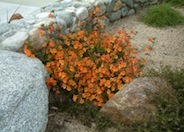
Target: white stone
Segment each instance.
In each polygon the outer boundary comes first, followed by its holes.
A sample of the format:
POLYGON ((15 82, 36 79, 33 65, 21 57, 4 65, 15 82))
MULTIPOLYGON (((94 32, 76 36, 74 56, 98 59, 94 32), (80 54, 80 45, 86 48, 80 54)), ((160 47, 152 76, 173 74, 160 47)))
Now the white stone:
POLYGON ((48 18, 48 17, 50 13, 51 12, 42 12, 44 13, 40 13, 36 15, 36 18, 42 19, 47 18, 48 18))
POLYGON ((46 73, 45 68, 41 61, 37 59, 33 59, 26 56, 26 55, 14 52, 0 50, 0 107, 0 132, 44 132, 47 124, 48 116, 48 91, 45 82, 46 73))
POLYGON ((83 20, 87 18, 89 16, 89 12, 88 12, 87 8, 83 7, 79 7, 78 9, 77 7, 76 15, 79 20, 83 20))
POLYGON ((46 26, 48 26, 51 22, 55 22, 56 20, 53 18, 48 18, 46 19, 45 19, 39 22, 34 24, 33 27, 37 28, 43 25, 46 26))
POLYGON ((0 49, 3 50, 17 51, 20 50, 23 45, 25 40, 28 38, 28 33, 26 32, 20 31, 16 33, 12 36, 6 39, 1 43, 0 44, 0 49))
POLYGON ((36 18, 34 16, 30 15, 24 18, 24 20, 29 24, 34 24, 36 22, 36 18))

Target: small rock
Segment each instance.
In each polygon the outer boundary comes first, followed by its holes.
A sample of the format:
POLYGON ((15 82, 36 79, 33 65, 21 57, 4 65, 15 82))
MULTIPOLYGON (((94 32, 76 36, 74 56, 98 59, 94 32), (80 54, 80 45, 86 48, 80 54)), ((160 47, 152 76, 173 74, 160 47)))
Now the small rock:
POLYGON ((141 10, 143 8, 138 4, 134 4, 134 9, 137 11, 141 10))
POLYGON ((152 0, 153 1, 149 2, 151 6, 152 5, 159 3, 159 0, 152 0))
POLYGON ((61 32, 64 34, 66 34, 67 25, 64 19, 58 17, 57 19, 56 17, 57 24, 54 24, 55 29, 56 28, 59 28, 59 26, 62 26, 61 32))
POLYGON ((41 27, 43 25, 44 26, 48 26, 50 23, 55 22, 57 21, 53 18, 48 18, 44 20, 34 24, 33 27, 36 28, 41 27))
POLYGON ((95 6, 99 8, 99 12, 94 15, 96 16, 100 16, 104 15, 106 11, 106 7, 104 3, 105 2, 100 1, 96 1, 95 4, 95 6))
POLYGON ((24 42, 28 37, 28 33, 26 32, 19 31, 21 32, 18 32, 12 36, 4 40, 0 45, 0 49, 3 50, 18 51, 20 50, 24 43, 24 42))
POLYGON ((135 10, 133 9, 132 9, 128 11, 127 16, 135 14, 135 10))
POLYGON ((113 9, 115 4, 115 0, 103 0, 104 4, 105 2, 106 7, 106 11, 109 15, 111 13, 113 9))
POLYGON ((89 3, 85 3, 77 1, 75 1, 73 7, 77 8, 82 7, 86 7, 88 10, 92 8, 92 5, 89 3))
POLYGON ((117 20, 121 18, 121 10, 120 10, 116 12, 112 12, 109 16, 109 20, 112 22, 117 20))
POLYGON ((133 8, 134 0, 121 0, 122 2, 127 4, 127 6, 130 6, 128 7, 133 8))
POLYGON ((61 2, 61 7, 67 8, 68 7, 72 7, 73 5, 73 1, 71 0, 65 0, 61 2))
POLYGON ((42 19, 48 18, 48 17, 50 13, 51 12, 42 12, 44 13, 40 13, 36 15, 36 18, 40 19, 44 20, 42 19))
POLYGON ((57 1, 59 2, 55 2, 51 5, 55 8, 61 6, 61 2, 57 1))
POLYGON ((77 8, 76 15, 79 20, 83 20, 87 18, 89 15, 89 14, 88 10, 84 7, 79 7, 81 8, 77 8))
POLYGON ((24 18, 25 22, 27 22, 29 24, 34 24, 36 22, 36 18, 32 15, 30 15, 24 18))
POLYGON ((66 10, 62 10, 64 11, 60 11, 55 13, 56 15, 56 20, 60 19, 58 18, 64 19, 67 25, 67 26, 71 26, 73 17, 74 16, 74 12, 72 11, 67 10, 69 11, 66 10))
POLYGON ((125 6, 126 7, 121 8, 121 14, 122 12, 121 16, 123 17, 127 16, 128 10, 129 9, 125 6))
POLYGON ((29 36, 28 41, 32 42, 34 42, 30 44, 32 45, 30 46, 35 47, 38 49, 40 49, 41 48, 43 43, 48 39, 44 36, 40 38, 39 36, 39 32, 37 28, 33 28, 29 33, 29 36))
POLYGON ((118 11, 124 4, 120 1, 122 0, 118 0, 115 4, 113 10, 114 12, 118 11))
POLYGON ((70 26, 70 31, 73 32, 77 30, 78 26, 78 21, 76 17, 74 17, 72 21, 73 21, 71 28, 70 26))
POLYGON ((141 2, 139 3, 144 3, 148 0, 134 0, 134 2, 138 3, 141 2))
POLYGON ((108 18, 106 16, 105 19, 100 19, 99 24, 104 25, 106 28, 110 23, 110 22, 108 18))

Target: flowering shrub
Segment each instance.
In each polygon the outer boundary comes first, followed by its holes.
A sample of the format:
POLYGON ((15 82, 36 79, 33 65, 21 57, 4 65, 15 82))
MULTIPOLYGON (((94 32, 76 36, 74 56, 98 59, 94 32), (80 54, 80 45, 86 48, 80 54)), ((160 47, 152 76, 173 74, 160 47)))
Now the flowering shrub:
POLYGON ((75 32, 64 35, 60 33, 59 29, 54 28, 54 22, 48 27, 43 27, 39 28, 40 36, 47 36, 48 40, 43 44, 41 49, 39 50, 32 47, 27 43, 25 45, 24 52, 29 56, 34 57, 34 55, 40 59, 46 65, 46 69, 50 76, 50 77, 45 80, 49 89, 59 93, 61 89, 64 89, 71 92, 73 95, 73 101, 77 101, 82 104, 86 101, 92 101, 96 106, 101 106, 119 90, 120 90, 125 83, 128 83, 142 72, 141 67, 144 61, 140 60, 136 57, 136 50, 132 48, 131 39, 130 35, 123 29, 121 30, 117 30, 115 35, 107 34, 100 30, 101 24, 100 26, 96 25, 93 31, 89 32, 83 29, 79 30, 75 32))

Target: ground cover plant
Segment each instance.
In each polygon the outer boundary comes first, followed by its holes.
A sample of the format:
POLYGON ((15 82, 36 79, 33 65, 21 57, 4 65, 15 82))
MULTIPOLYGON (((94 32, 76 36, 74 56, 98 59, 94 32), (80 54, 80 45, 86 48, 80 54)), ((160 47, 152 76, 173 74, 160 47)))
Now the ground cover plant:
MULTIPOLYGON (((94 14, 100 10, 97 8, 94 9, 90 15, 95 23, 96 23, 92 30, 88 31, 84 29, 80 29, 76 32, 65 35, 61 33, 62 28, 56 23, 52 23, 47 27, 43 26, 38 29, 40 33, 40 37, 45 36, 49 39, 43 44, 41 49, 37 50, 28 43, 25 44, 24 49, 25 54, 31 57, 37 57, 46 65, 46 69, 50 77, 46 80, 48 88, 58 94, 64 90, 68 91, 68 95, 73 98, 73 101, 82 104, 85 102, 93 102, 97 106, 101 107, 109 99, 119 90, 121 89, 124 84, 132 81, 132 79, 138 76, 142 73, 141 68, 145 61, 143 60, 139 60, 136 56, 136 49, 132 48, 131 40, 131 36, 127 33, 125 29, 119 30, 118 29, 114 35, 104 33, 102 29, 103 29, 104 25, 97 24, 100 20, 100 18, 96 17, 93 18, 94 14)), ((82 26, 82 22, 79 21, 79 25, 82 26)))
POLYGON ((160 27, 173 26, 177 25, 182 24, 184 23, 184 16, 182 16, 182 14, 174 9, 168 4, 162 3, 164 4, 162 4, 155 6, 149 8, 147 14, 139 19, 146 24, 151 25, 149 26, 160 27))

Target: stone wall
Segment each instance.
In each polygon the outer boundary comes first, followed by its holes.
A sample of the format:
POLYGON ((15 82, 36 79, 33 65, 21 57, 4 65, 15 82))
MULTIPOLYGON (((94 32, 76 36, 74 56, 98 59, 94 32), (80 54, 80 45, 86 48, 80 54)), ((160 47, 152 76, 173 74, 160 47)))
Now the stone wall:
POLYGON ((88 21, 89 19, 92 23, 94 19, 90 18, 89 17, 90 11, 94 9, 94 7, 99 7, 100 12, 94 15, 99 17, 103 16, 103 20, 99 21, 106 26, 111 22, 115 21, 121 18, 134 14, 138 10, 150 5, 157 4, 162 0, 62 0, 64 1, 59 1, 55 2, 52 4, 35 11, 31 14, 19 20, 14 20, 10 22, 12 23, 1 23, 0 26, 0 49, 4 50, 19 51, 23 45, 24 41, 28 39, 36 43, 41 43, 45 40, 43 38, 41 39, 36 36, 38 33, 37 28, 43 25, 47 26, 51 22, 56 22, 60 25, 62 25, 62 33, 67 34, 65 33, 74 32, 78 27, 78 22, 79 20, 85 23, 87 19, 88 21), (52 17, 48 17, 50 14, 52 17))

